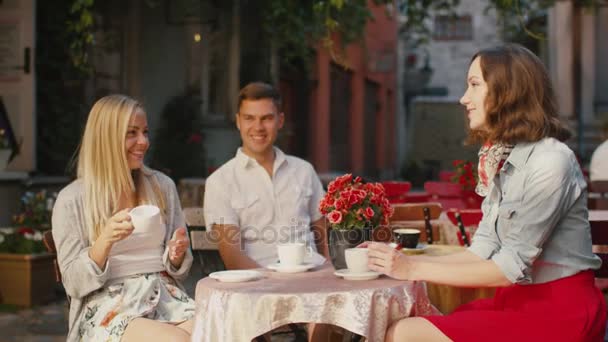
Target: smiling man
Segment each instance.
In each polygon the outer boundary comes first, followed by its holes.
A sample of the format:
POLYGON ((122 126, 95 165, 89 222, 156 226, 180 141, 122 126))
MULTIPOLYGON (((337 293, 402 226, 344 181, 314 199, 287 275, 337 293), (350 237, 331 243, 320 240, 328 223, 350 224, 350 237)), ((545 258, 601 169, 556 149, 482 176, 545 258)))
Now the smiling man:
POLYGON ((325 220, 316 208, 324 193, 321 183, 311 164, 301 159, 285 154, 274 145, 279 131, 284 125, 284 114, 281 110, 281 98, 279 92, 271 85, 255 81, 244 87, 239 94, 236 122, 242 141, 242 147, 238 149, 236 156, 213 173, 206 181, 204 216, 208 228, 217 232, 220 255, 228 269, 242 269, 263 267, 278 262, 276 244, 283 242, 305 242, 310 248, 308 261, 322 261, 321 254, 328 258, 326 227, 325 220))
MULTIPOLYGON (((323 187, 312 165, 302 159, 284 154, 281 150, 274 146, 278 133, 284 123, 284 114, 281 110, 281 98, 279 92, 271 85, 255 81, 242 88, 239 94, 236 122, 242 141, 242 147, 237 150, 236 156, 218 169, 208 178, 205 185, 204 212, 207 229, 217 232, 219 252, 227 269, 247 269, 263 267, 278 262, 277 245, 283 242, 304 242, 310 248, 304 262, 319 263, 324 261, 322 256, 329 258, 327 243, 326 221, 317 208, 324 195, 323 187)), ((310 323, 308 327, 309 341, 326 341, 329 333, 327 325, 310 323)))

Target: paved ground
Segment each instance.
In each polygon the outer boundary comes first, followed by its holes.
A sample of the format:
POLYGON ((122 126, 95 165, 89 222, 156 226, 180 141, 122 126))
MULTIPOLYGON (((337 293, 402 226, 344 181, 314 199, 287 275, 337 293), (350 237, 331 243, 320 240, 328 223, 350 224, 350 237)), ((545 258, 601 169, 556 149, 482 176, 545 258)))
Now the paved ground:
POLYGON ((8 313, 4 312, 0 313, 0 328, 1 334, 0 341, 5 342, 57 342, 66 340, 67 328, 67 305, 65 299, 63 299, 45 306, 37 307, 12 313, 8 313))
MULTIPOLYGON (((68 328, 68 305, 60 286, 58 286, 58 300, 47 305, 21 310, 14 312, 0 312, 0 342, 65 342, 68 328)), ((189 277, 184 284, 188 293, 194 297, 194 288, 198 280, 206 275, 196 260, 189 277)), ((286 335, 282 336, 278 335, 273 337, 272 342, 293 342, 293 337, 286 335)))

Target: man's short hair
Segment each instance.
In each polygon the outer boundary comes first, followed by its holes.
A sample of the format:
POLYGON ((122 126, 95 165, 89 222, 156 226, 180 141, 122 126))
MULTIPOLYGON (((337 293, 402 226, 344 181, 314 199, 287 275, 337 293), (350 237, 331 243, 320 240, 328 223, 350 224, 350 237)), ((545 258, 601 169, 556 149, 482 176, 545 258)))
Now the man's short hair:
POLYGON ((238 100, 238 110, 240 111, 241 104, 245 100, 252 100, 271 99, 277 108, 278 112, 281 112, 282 100, 281 96, 277 89, 273 86, 267 83, 261 82, 253 82, 248 84, 240 90, 238 100))

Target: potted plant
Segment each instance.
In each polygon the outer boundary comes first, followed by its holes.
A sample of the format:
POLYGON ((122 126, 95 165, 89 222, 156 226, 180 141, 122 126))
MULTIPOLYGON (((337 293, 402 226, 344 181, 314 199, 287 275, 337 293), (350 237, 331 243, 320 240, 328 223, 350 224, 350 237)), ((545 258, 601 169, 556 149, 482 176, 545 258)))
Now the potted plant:
POLYGON ((364 241, 369 241, 372 237, 372 230, 382 225, 387 225, 393 212, 385 193, 384 187, 379 183, 364 183, 361 177, 355 177, 351 174, 345 174, 330 182, 325 196, 319 204, 319 211, 328 219, 330 227, 329 234, 329 250, 333 265, 337 269, 345 268, 344 250, 356 246, 364 241))
POLYGON ((453 183, 457 183, 461 186, 463 195, 467 208, 477 209, 481 207, 482 197, 476 194, 475 189, 478 177, 476 165, 470 161, 464 160, 454 160, 453 165, 455 169, 455 173, 451 180, 453 183))
POLYGON ((50 301, 54 298, 55 280, 53 263, 54 255, 47 253, 43 243, 43 232, 50 229, 50 214, 55 198, 54 194, 49 194, 44 190, 37 193, 27 192, 21 198, 21 212, 13 216, 13 227, 0 228, 0 286, 0 292, 2 303, 28 307, 50 301))

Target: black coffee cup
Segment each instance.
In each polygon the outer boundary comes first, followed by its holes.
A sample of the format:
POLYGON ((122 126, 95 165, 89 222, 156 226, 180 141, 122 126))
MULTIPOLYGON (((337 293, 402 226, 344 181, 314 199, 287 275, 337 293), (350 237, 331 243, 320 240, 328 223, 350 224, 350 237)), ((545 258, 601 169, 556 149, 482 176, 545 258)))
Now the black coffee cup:
POLYGON ((393 230, 394 239, 396 243, 400 244, 403 248, 416 248, 418 244, 420 236, 420 230, 412 228, 399 228, 393 230))

